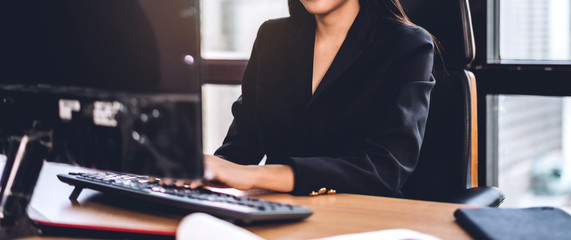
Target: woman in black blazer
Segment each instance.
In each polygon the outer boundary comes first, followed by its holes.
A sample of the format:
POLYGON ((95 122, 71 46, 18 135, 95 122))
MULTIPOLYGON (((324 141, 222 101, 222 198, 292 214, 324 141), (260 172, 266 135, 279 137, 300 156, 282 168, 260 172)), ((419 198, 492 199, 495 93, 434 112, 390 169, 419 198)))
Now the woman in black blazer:
POLYGON ((267 21, 260 28, 243 78, 242 95, 232 106, 234 119, 222 146, 211 156, 205 157, 205 179, 212 184, 216 183, 240 189, 262 188, 301 195, 316 194, 322 187, 331 192, 339 192, 402 197, 401 188, 416 166, 428 112, 430 92, 435 82, 431 74, 433 61, 434 45, 430 34, 411 23, 404 14, 398 0, 290 0, 291 17, 267 21), (264 156, 268 157, 265 166, 257 165, 264 156))

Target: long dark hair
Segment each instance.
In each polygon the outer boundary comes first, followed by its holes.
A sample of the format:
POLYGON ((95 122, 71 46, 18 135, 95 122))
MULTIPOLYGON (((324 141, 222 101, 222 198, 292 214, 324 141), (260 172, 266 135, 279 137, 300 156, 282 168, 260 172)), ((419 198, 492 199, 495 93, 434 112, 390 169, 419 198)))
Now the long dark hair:
MULTIPOLYGON (((371 13, 376 17, 409 25, 415 26, 406 15, 399 0, 359 0, 361 7, 363 8, 372 9, 371 13)), ((298 19, 303 18, 310 17, 311 15, 305 8, 299 0, 288 0, 289 12, 292 18, 298 19)))

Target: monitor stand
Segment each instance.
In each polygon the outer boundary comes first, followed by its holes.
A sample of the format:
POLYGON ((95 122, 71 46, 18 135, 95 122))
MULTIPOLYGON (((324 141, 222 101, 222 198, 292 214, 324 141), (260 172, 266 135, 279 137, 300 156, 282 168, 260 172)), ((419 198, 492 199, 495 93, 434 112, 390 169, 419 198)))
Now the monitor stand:
POLYGON ((29 218, 27 214, 27 207, 30 202, 32 194, 41 170, 45 158, 51 147, 51 132, 39 131, 32 131, 22 137, 10 137, 9 142, 8 156, 0 182, 0 239, 9 239, 33 236, 40 234, 38 230, 29 218))

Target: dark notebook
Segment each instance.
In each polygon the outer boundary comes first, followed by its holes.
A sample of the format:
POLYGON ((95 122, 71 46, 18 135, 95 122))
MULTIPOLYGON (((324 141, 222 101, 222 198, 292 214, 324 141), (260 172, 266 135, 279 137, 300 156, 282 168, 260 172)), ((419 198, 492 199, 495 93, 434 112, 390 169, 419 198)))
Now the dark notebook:
POLYGON ((543 239, 552 239, 550 240, 563 239, 567 240, 571 239, 571 215, 558 208, 550 207, 536 207, 532 208, 511 209, 493 208, 465 209, 459 209, 455 211, 454 215, 458 224, 462 226, 468 233, 476 239, 528 239, 532 240, 543 239))

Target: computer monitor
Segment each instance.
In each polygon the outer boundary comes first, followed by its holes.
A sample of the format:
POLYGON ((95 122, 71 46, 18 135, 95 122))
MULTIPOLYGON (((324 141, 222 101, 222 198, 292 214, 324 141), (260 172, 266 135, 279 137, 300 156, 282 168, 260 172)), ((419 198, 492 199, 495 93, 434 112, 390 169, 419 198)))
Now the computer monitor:
POLYGON ((1 65, 0 76, 0 149, 5 155, 10 147, 10 137, 23 135, 31 129, 51 132, 53 147, 46 160, 71 163, 93 168, 149 175, 193 179, 202 177, 202 140, 200 48, 199 6, 198 0, 59 0, 55 1, 10 1, 3 6, 6 11, 2 44, 3 58, 9 62, 1 65))

